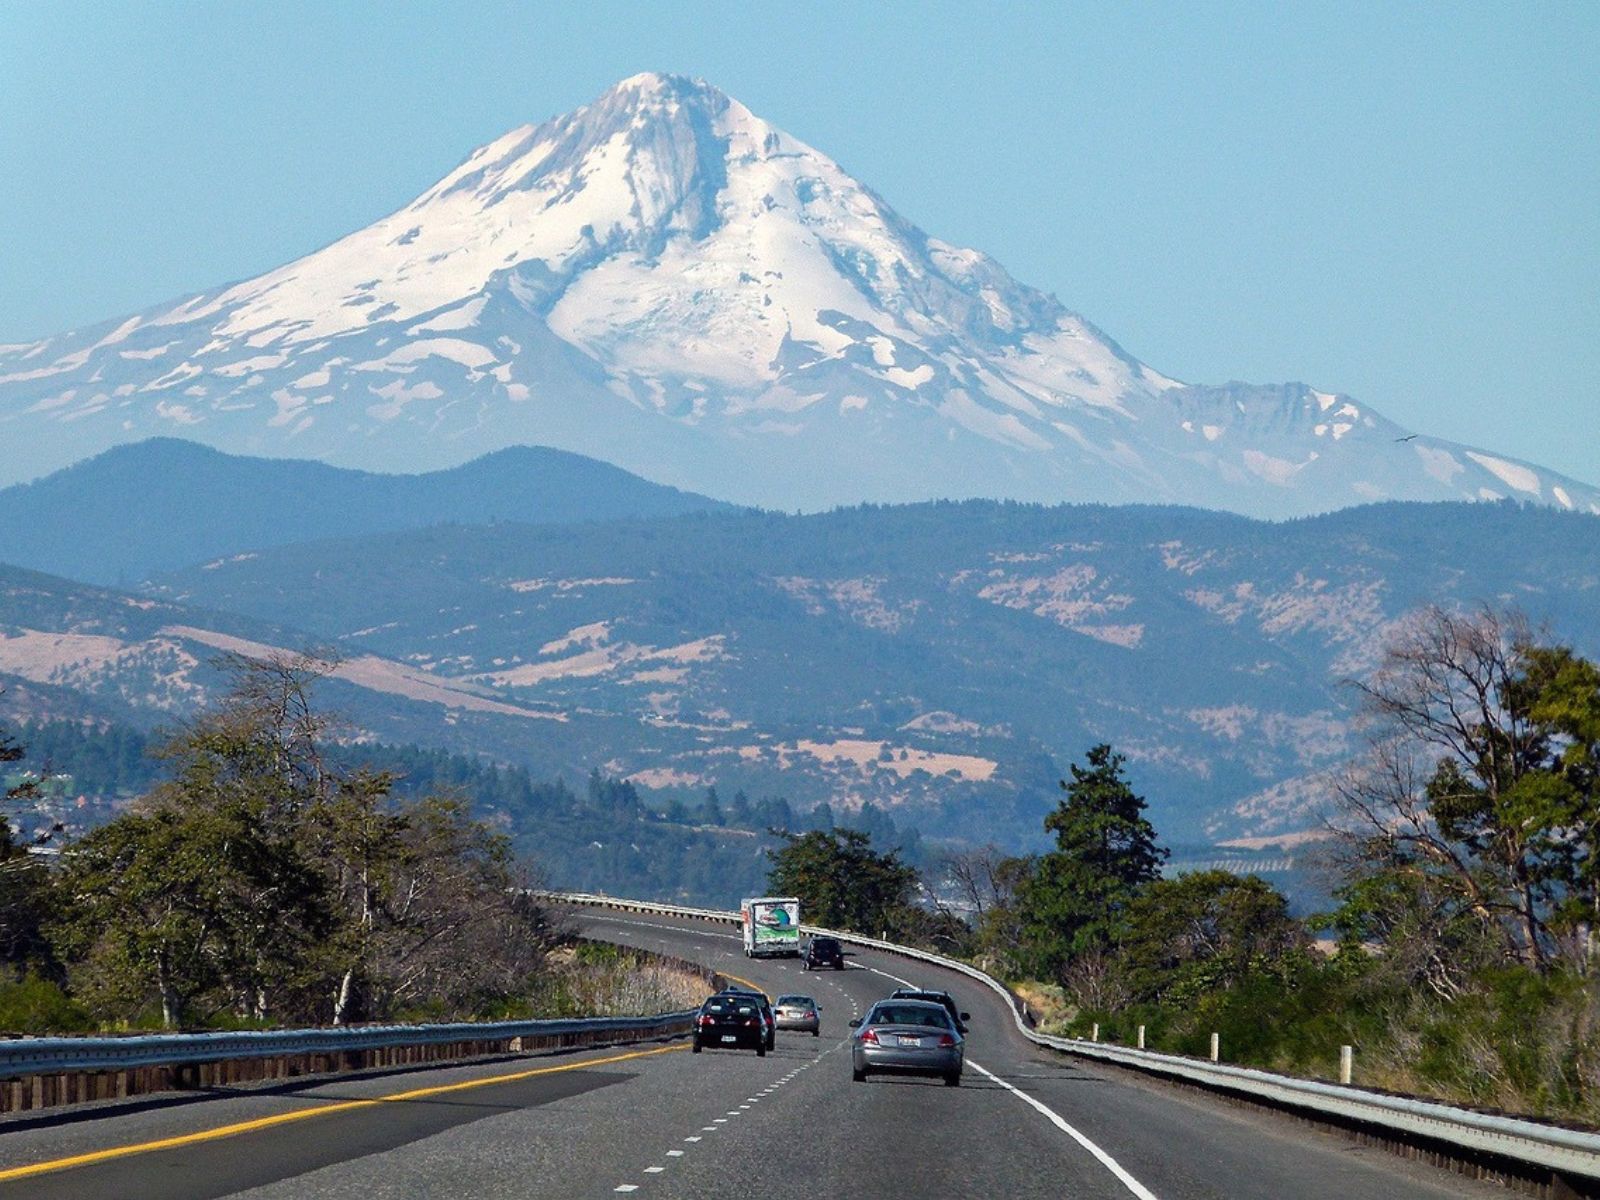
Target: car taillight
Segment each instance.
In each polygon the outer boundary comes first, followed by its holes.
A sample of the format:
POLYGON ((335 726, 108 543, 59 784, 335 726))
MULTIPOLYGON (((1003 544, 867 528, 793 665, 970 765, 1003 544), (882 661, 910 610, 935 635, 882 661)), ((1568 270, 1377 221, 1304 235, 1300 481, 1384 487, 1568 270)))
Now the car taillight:
POLYGON ((879 1045, 879 1040, 878 1035, 874 1029, 868 1028, 863 1030, 860 1036, 861 1040, 864 1044, 879 1045))
POLYGON ((945 1034, 940 1036, 938 1044, 940 1048, 953 1048, 956 1044, 954 1036, 949 1034, 945 1034))
POLYGON ((702 1026, 708 1026, 714 1024, 714 1019, 712 1015, 708 1014, 702 1014, 699 1019, 698 1023, 702 1026))
POLYGON ((746 1026, 754 1026, 758 1024, 757 1019, 752 1018, 744 1022, 746 1026))

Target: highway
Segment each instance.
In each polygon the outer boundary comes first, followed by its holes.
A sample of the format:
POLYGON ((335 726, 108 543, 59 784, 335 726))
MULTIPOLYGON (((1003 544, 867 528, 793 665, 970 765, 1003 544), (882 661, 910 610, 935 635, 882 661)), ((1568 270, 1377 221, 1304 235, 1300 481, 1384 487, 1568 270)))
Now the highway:
POLYGON ((749 1197, 782 1198, 923 1196, 1032 1197, 1079 1200, 1393 1200, 1406 1197, 1503 1197, 1508 1193, 1290 1122, 1041 1052, 1018 1036, 1001 999, 953 973, 866 950, 853 952, 847 972, 803 972, 793 960, 746 960, 731 928, 689 920, 591 912, 577 918, 585 935, 700 960, 768 990, 812 993, 824 1008, 822 1037, 779 1032, 777 1050, 763 1059, 748 1051, 690 1054, 682 1041, 157 1097, 0 1118, 0 1197, 180 1200, 232 1196, 279 1200, 324 1197, 749 1197), (931 1080, 880 1078, 851 1083, 846 1022, 903 981, 950 990, 971 1013, 967 1076, 958 1090, 931 1080))

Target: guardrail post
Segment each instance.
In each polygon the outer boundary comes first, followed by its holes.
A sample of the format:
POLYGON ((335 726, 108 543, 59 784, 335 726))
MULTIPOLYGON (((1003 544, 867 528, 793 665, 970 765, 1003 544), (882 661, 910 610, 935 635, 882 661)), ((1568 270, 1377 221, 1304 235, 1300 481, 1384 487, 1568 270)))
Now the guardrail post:
POLYGON ((1140 1024, 1137 1028, 1137 1048, 1144 1051, 1146 1044, 1146 1025, 1140 1024))
POLYGON ((1212 1062, 1216 1062, 1220 1061, 1220 1036, 1218 1032, 1212 1032, 1210 1039, 1210 1058, 1212 1062))
POLYGON ((1100 1039, 1100 1027, 1099 1023, 1092 1023, 1091 1041, 1097 1043, 1100 1039))
POLYGON ((1348 1085, 1352 1084, 1353 1068, 1353 1045, 1341 1045, 1340 1050, 1339 1076, 1341 1084, 1348 1085))

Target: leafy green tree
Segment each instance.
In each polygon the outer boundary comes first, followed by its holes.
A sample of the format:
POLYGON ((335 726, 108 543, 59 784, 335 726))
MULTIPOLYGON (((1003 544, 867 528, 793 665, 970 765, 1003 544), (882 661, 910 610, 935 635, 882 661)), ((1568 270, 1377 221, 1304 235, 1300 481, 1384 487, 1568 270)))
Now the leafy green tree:
MULTIPOLYGON (((36 781, 26 779, 0 792, 0 828, 0 961, 19 979, 30 966, 58 973, 45 927, 52 899, 49 875, 42 860, 19 842, 10 818, 12 806, 35 797, 36 781)), ((25 749, 0 726, 0 769, 25 759, 25 749)))
POLYGON ((1600 760, 1600 671, 1565 648, 1538 646, 1521 614, 1485 609, 1464 615, 1433 608, 1422 613, 1389 644, 1377 674, 1360 685, 1375 733, 1366 759, 1339 786, 1345 826, 1357 850, 1355 875, 1410 876, 1413 885, 1395 894, 1433 897, 1449 908, 1464 910, 1497 939, 1506 958, 1546 972, 1563 952, 1588 967, 1596 957, 1596 927, 1600 912, 1600 800, 1595 787, 1600 760))
POLYGON ((386 929, 389 910, 396 903, 405 851, 406 819, 387 805, 393 778, 383 773, 360 771, 343 780, 333 794, 315 806, 310 814, 314 853, 326 875, 334 905, 342 918, 337 931, 322 947, 330 974, 338 980, 333 991, 331 1018, 335 1025, 347 1024, 357 1014, 373 985, 379 948, 386 929))
POLYGON ((1562 892, 1552 917, 1552 928, 1570 938, 1584 969, 1591 969, 1600 950, 1595 943, 1600 926, 1600 666, 1573 653, 1568 647, 1528 647, 1523 651, 1527 666, 1518 686, 1527 689, 1529 718, 1548 732, 1551 758, 1544 768, 1551 779, 1540 789, 1548 820, 1562 832, 1562 892))
POLYGON ((518 873, 506 839, 471 818, 467 805, 460 798, 431 796, 394 814, 387 825, 389 845, 380 857, 386 876, 366 922, 358 970, 365 1002, 356 1011, 367 1018, 414 1012, 461 1017, 499 1006, 526 992, 553 938, 544 910, 529 895, 531 880, 518 873))
POLYGON ((276 886, 267 873, 274 856, 261 846, 246 811, 233 805, 219 812, 168 806, 124 816, 89 834, 66 851, 59 939, 74 959, 76 976, 98 1011, 111 1018, 134 1019, 153 1001, 158 1005, 162 1024, 169 1029, 195 1023, 213 1015, 200 1002, 212 990, 237 995, 273 966, 261 959, 262 939, 251 936, 265 926, 274 941, 279 914, 271 906, 248 911, 242 906, 276 886))
MULTIPOLYGON (((549 942, 542 915, 515 871, 506 838, 471 818, 463 801, 434 795, 398 802, 388 772, 343 769, 325 750, 326 719, 311 705, 310 690, 327 665, 317 659, 234 660, 235 685, 222 702, 175 737, 160 751, 173 776, 122 816, 70 846, 64 856, 60 933, 87 994, 103 1016, 127 1019, 157 1006, 165 1026, 208 1022, 227 1012, 236 1018, 347 1022, 405 1011, 463 1015, 501 1005, 523 990, 549 942)), ((590 797, 618 812, 637 811, 637 795, 625 781, 598 781, 590 797)))
POLYGON ((1299 924, 1289 915, 1287 899, 1263 879, 1214 870, 1156 880, 1141 888, 1126 907, 1118 940, 1117 964, 1135 1001, 1183 1003, 1209 991, 1233 987, 1251 975, 1273 972, 1285 959, 1304 948, 1305 938, 1299 924))
POLYGON ((1121 914, 1139 887, 1156 879, 1168 852, 1157 846, 1154 828, 1144 815, 1147 803, 1133 791, 1123 773, 1124 758, 1105 743, 1089 750, 1086 767, 1071 764, 1071 781, 1061 780, 1063 798, 1045 820, 1046 829, 1056 836, 1056 849, 1039 857, 1033 871, 1019 889, 1018 899, 1027 951, 1035 971, 1056 975, 1071 958, 1091 950, 1102 950, 1112 943, 1121 914))
POLYGON ((875 934, 885 929, 898 928, 905 920, 919 884, 917 872, 900 860, 898 851, 879 852, 873 849, 870 836, 857 830, 838 828, 784 835, 785 845, 767 852, 771 863, 768 885, 773 894, 794 895, 801 899, 803 916, 808 923, 875 934))

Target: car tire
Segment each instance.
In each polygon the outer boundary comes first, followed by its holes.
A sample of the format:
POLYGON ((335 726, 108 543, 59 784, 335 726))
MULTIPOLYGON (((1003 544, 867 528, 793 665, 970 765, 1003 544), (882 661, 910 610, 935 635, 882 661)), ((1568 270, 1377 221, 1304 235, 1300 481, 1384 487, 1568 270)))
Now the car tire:
POLYGON ((947 1074, 944 1078, 944 1084, 948 1087, 959 1087, 961 1083, 961 1076, 959 1072, 952 1074, 947 1074))
POLYGON ((692 1042, 692 1053, 697 1054, 702 1053, 702 1045, 697 1039, 692 1042))
POLYGON ((767 1051, 764 1043, 759 1043, 756 1048, 757 1057, 765 1057, 767 1051))
POLYGON ((814 1037, 820 1037, 820 1029, 814 1029, 812 1032, 814 1037))
POLYGON ((859 1083, 863 1083, 867 1081, 867 1071, 853 1068, 852 1073, 852 1081, 859 1083))

